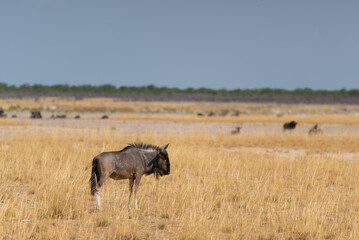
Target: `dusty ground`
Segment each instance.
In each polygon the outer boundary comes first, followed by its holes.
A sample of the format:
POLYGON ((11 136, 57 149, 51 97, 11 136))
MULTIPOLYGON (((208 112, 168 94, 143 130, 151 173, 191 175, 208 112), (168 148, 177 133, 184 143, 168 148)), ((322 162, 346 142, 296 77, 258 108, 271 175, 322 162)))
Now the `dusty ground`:
MULTIPOLYGON (((295 130, 283 132, 282 123, 207 123, 203 122, 195 123, 171 122, 146 120, 112 120, 110 119, 102 120, 95 118, 94 114, 88 114, 85 118, 79 119, 74 119, 70 118, 64 119, 26 119, 24 123, 24 118, 16 119, 20 125, 10 126, 0 126, 0 137, 5 138, 9 136, 30 135, 35 131, 45 136, 51 137, 54 131, 63 129, 67 131, 70 130, 72 134, 76 135, 89 130, 96 134, 97 131, 104 130, 108 130, 108 134, 117 134, 121 131, 131 131, 138 132, 139 136, 148 131, 153 131, 173 133, 197 132, 199 134, 203 133, 224 134, 232 135, 231 131, 235 129, 239 125, 241 128, 241 134, 274 134, 300 134, 307 133, 314 124, 299 124, 295 130)), ((227 151, 236 152, 248 152, 262 154, 268 154, 275 155, 289 159, 293 159, 299 156, 305 156, 308 154, 305 150, 295 148, 271 147, 267 148, 261 147, 255 147, 241 146, 243 147, 226 148, 227 151)), ((350 124, 321 124, 320 127, 324 135, 341 134, 348 134, 359 133, 359 126, 350 124)), ((326 156, 341 156, 349 160, 359 159, 359 153, 335 153, 327 152, 326 156)))
MULTIPOLYGON (((77 119, 70 118, 64 119, 28 119, 23 118, 13 119, 20 124, 19 125, 10 127, 10 129, 20 129, 24 128, 23 123, 29 131, 42 129, 46 132, 46 128, 62 128, 85 129, 112 129, 137 131, 141 132, 146 131, 158 131, 181 132, 185 131, 212 132, 216 132, 229 133, 239 125, 241 128, 241 133, 283 133, 282 123, 249 123, 243 122, 239 123, 211 122, 194 122, 190 123, 184 122, 157 121, 151 120, 115 120, 109 119, 101 120, 90 115, 85 118, 77 119)), ((320 129, 322 129, 324 134, 339 133, 348 133, 359 132, 359 126, 354 124, 320 124, 320 129)), ((313 124, 301 123, 292 131, 287 131, 288 135, 290 132, 305 133, 313 126, 313 124)), ((9 127, 0 126, 3 130, 0 134, 4 135, 9 127)))

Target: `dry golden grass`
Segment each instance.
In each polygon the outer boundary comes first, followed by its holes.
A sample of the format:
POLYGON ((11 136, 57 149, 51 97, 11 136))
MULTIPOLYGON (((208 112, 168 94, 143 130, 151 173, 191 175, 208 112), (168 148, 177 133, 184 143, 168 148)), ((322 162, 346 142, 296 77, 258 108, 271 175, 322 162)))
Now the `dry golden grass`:
POLYGON ((239 135, 182 133, 125 131, 105 129, 55 129, 50 128, 32 132, 30 127, 14 130, 12 137, 1 139, 0 153, 2 157, 0 171, 1 189, 0 234, 5 239, 227 239, 358 239, 359 204, 357 200, 359 196, 359 159, 347 159, 346 153, 357 153, 359 137, 353 134, 337 134, 309 137, 305 134, 245 134, 239 135), (153 176, 143 177, 139 194, 139 210, 127 212, 128 181, 109 181, 105 183, 102 194, 104 209, 100 211, 95 210, 93 197, 89 194, 89 183, 91 159, 101 151, 122 149, 127 142, 140 141, 160 145, 169 142, 169 153, 172 166, 171 174, 156 181, 153 176), (307 152, 303 155, 295 155, 288 159, 291 153, 279 154, 251 151, 251 147, 301 149, 307 152), (248 147, 244 152, 240 147, 248 147))
POLYGON ((24 126, 28 125, 28 121, 25 119, 20 119, 4 118, 0 118, 0 126, 24 126))
MULTIPOLYGON (((203 131, 156 131, 123 130, 116 128, 77 127, 73 128, 64 127, 59 120, 58 125, 44 126, 34 124, 46 120, 0 119, 2 127, 0 150, 1 157, 0 164, 0 239, 268 239, 359 239, 359 183, 359 136, 355 133, 336 132, 313 136, 298 132, 289 133, 253 132, 232 135, 223 132, 203 131), (90 195, 89 182, 92 157, 103 151, 120 150, 128 143, 138 141, 160 145, 170 143, 168 150, 171 162, 171 174, 156 180, 152 175, 142 178, 139 194, 139 210, 127 211, 128 181, 107 181, 102 189, 103 210, 97 211, 94 204, 95 199, 90 195)), ((358 118, 352 114, 338 114, 344 106, 290 106, 299 111, 282 117, 264 113, 274 105, 246 104, 217 104, 218 109, 225 107, 255 109, 253 114, 248 113, 237 117, 198 117, 192 114, 117 114, 114 119, 130 121, 137 120, 136 124, 149 120, 180 122, 280 122, 296 117, 299 122, 306 122, 358 124, 358 118)), ((15 110, 14 105, 23 110, 35 108, 37 103, 41 110, 55 104, 57 110, 86 112, 101 111, 101 107, 95 100, 53 99, 0 100, 4 108, 15 110)), ((189 112, 206 111, 213 105, 206 103, 196 105, 192 103, 122 103, 108 99, 101 103, 110 106, 108 110, 115 112, 123 106, 129 107, 131 113, 144 107, 185 109, 189 112)), ((283 112, 288 110, 289 106, 275 106, 283 112)), ((348 106, 349 111, 354 111, 357 106, 348 106)))

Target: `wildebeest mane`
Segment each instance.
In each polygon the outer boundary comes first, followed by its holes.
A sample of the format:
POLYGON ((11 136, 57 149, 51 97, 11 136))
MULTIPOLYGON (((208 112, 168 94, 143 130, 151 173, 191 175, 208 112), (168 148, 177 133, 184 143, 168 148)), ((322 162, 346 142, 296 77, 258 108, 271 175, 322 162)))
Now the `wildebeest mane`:
POLYGON ((123 152, 131 148, 136 148, 144 150, 152 150, 161 151, 161 147, 156 146, 151 144, 146 144, 141 142, 139 143, 131 143, 126 146, 126 147, 119 151, 119 152, 123 152))

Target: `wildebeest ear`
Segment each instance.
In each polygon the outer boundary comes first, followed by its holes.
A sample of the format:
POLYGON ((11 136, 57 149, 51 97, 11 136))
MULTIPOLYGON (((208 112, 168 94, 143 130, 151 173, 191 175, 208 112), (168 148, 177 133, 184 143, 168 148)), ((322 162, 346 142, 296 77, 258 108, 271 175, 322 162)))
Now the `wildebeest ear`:
POLYGON ((161 149, 161 152, 164 152, 168 146, 170 144, 168 144, 164 145, 161 149))

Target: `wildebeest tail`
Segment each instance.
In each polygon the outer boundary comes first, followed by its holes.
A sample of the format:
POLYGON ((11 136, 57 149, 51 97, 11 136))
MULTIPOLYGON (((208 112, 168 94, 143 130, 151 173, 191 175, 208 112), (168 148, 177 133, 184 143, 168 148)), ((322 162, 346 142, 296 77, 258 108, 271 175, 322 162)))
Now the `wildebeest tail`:
POLYGON ((90 179, 91 189, 91 194, 94 195, 97 191, 97 183, 99 179, 99 174, 98 163, 98 159, 96 158, 94 158, 92 164, 92 170, 90 179))

